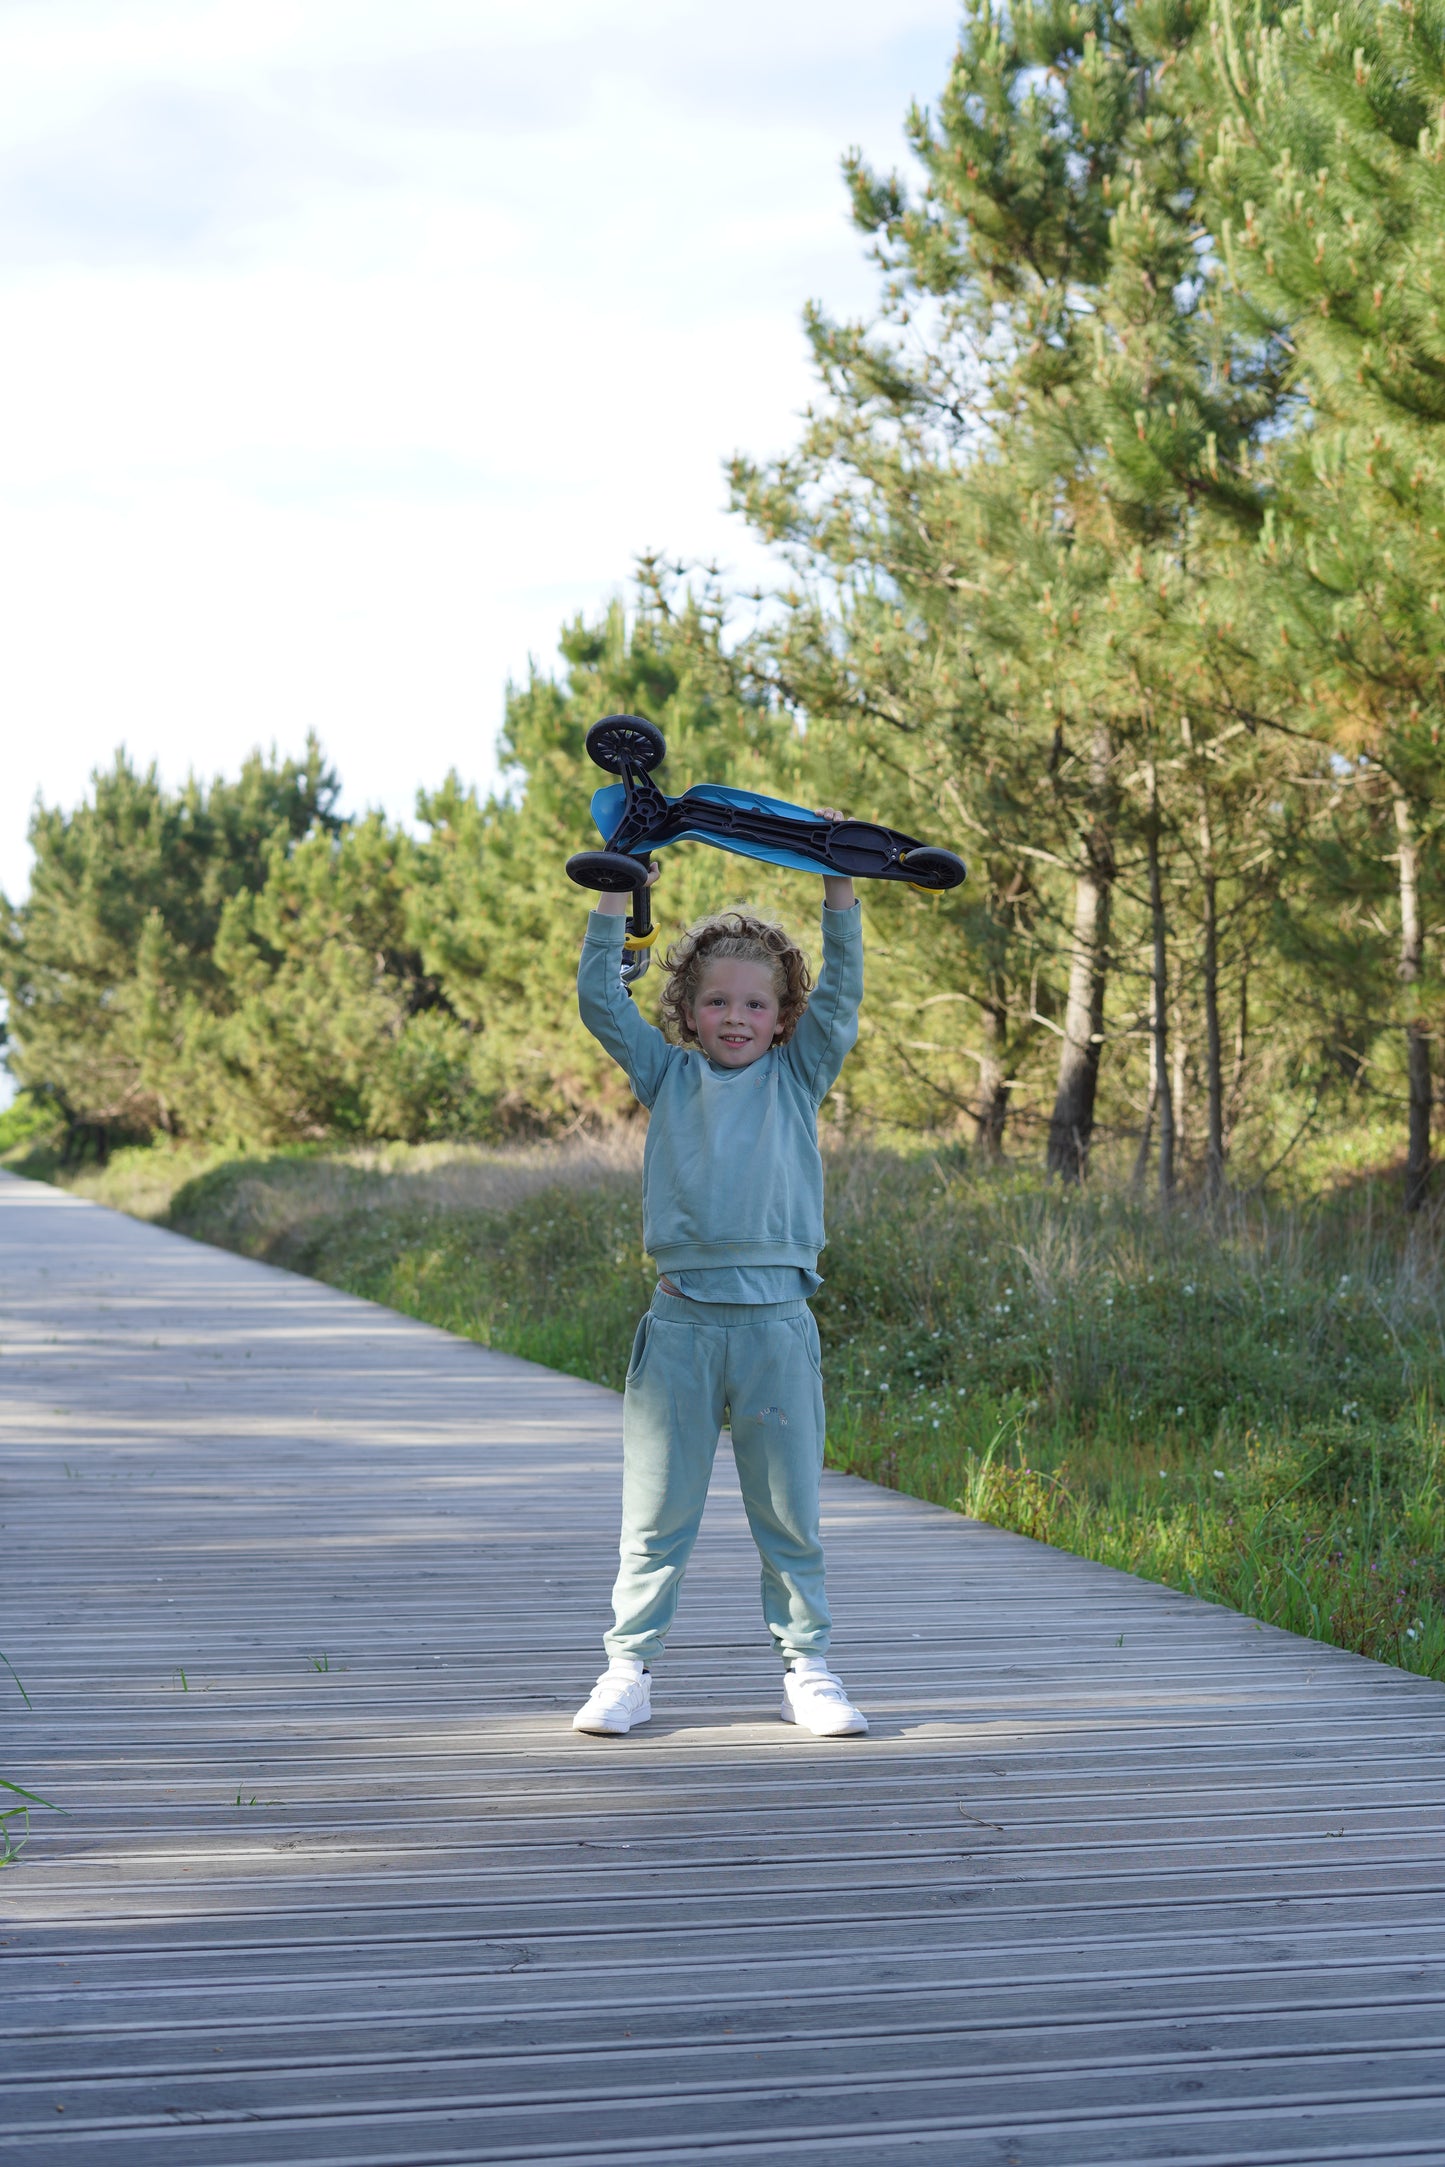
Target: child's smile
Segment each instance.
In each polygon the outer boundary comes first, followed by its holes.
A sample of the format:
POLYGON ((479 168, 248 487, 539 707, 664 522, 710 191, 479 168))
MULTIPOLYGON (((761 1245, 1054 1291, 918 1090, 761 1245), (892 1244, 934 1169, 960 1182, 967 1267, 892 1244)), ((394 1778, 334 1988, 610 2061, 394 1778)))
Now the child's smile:
POLYGON ((737 958, 716 960, 706 968, 694 1007, 684 1011, 705 1056, 717 1066, 736 1069, 749 1065, 770 1049, 777 1034, 780 1004, 771 967, 759 961, 737 958))

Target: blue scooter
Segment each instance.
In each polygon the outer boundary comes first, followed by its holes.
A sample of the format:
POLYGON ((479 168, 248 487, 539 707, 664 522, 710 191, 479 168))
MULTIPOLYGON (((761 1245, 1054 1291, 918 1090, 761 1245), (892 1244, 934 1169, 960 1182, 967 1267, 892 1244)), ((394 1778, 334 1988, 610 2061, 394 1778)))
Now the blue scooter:
POLYGON ((576 884, 601 892, 632 892, 622 968, 623 983, 632 984, 646 972, 657 930, 652 923, 647 879, 651 851, 682 840, 695 840, 753 859, 795 869, 845 877, 902 881, 925 893, 946 892, 966 880, 966 866, 957 855, 880 825, 855 819, 831 820, 817 812, 756 793, 708 783, 692 785, 680 798, 668 799, 650 776, 667 754, 663 732, 645 717, 621 714, 604 717, 590 727, 585 741, 588 754, 601 769, 622 779, 595 792, 590 808, 605 847, 570 856, 565 870, 576 884))

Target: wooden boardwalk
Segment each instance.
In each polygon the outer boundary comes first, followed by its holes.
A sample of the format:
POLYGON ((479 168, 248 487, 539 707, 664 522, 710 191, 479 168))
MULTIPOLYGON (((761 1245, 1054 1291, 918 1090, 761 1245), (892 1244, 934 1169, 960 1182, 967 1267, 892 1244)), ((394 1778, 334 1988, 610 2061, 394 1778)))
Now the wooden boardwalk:
POLYGON ((741 1508, 720 1477, 648 1730, 616 1743, 576 1737, 567 1720, 592 1676, 613 1557, 620 1404, 613 1395, 45 1190, 0 1179, 1 1644, 31 1691, 33 1714, 8 1690, 0 1771, 61 1803, 0 1881, 0 2165, 426 2167, 429 2162, 838 2162, 854 2167, 1084 2167, 1093 2162, 1445 2162, 1445 1690, 853 1481, 830 1477, 825 1500, 841 1669, 876 1722, 868 1740, 818 1743, 780 1724, 741 1508))

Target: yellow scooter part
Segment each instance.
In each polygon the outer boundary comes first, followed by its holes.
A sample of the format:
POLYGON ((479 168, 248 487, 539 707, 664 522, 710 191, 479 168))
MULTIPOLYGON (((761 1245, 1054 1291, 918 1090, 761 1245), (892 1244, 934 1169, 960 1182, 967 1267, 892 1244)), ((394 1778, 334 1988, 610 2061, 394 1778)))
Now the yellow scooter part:
POLYGON ((646 934, 638 936, 624 935, 624 948, 630 950, 638 950, 650 948, 657 939, 660 928, 654 926, 646 934))
MULTIPOLYGON (((942 891, 933 887, 926 887, 919 883, 907 882, 913 892, 938 897, 942 891)), ((898 860, 900 864, 906 865, 908 854, 903 852, 898 860)))

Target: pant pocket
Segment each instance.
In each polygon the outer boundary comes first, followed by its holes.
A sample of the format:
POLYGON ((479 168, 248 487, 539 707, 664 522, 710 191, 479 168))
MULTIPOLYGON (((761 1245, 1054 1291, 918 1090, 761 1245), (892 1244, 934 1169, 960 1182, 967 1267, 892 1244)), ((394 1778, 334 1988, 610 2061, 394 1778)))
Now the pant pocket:
POLYGON ((815 1318, 810 1311, 796 1321, 796 1326, 813 1371, 821 1379, 822 1374, 820 1338, 815 1318))
POLYGON ((652 1317, 648 1311, 640 1320, 635 1334, 626 1374, 626 1384, 631 1385, 636 1381, 644 1364, 651 1335, 652 1317))

